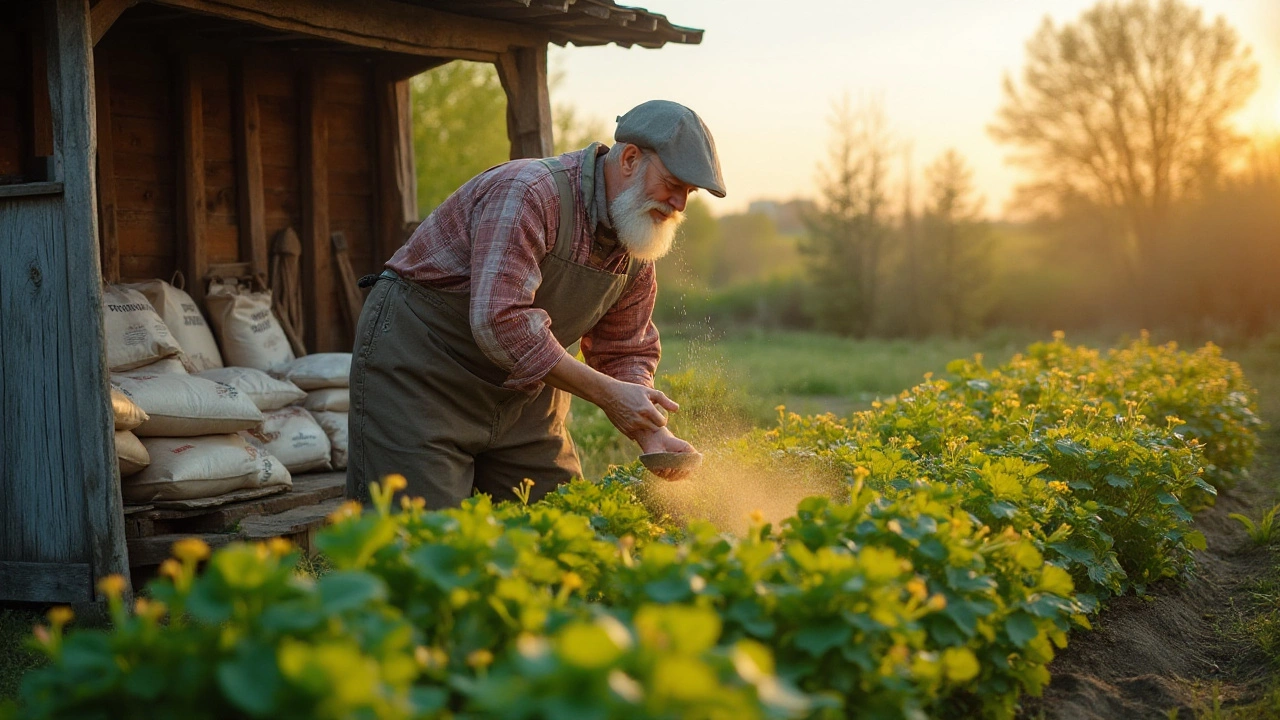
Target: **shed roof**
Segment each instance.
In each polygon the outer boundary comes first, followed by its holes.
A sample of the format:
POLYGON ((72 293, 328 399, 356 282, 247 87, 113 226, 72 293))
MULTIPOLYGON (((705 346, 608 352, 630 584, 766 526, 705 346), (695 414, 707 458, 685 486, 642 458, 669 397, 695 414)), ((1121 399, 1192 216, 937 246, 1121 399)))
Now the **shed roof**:
POLYGON ((577 46, 595 46, 615 43, 624 47, 639 46, 649 48, 659 48, 668 43, 700 44, 704 30, 673 25, 664 15, 650 12, 642 8, 623 6, 609 0, 398 0, 461 15, 515 22, 547 31, 552 42, 562 46, 572 43, 577 46))

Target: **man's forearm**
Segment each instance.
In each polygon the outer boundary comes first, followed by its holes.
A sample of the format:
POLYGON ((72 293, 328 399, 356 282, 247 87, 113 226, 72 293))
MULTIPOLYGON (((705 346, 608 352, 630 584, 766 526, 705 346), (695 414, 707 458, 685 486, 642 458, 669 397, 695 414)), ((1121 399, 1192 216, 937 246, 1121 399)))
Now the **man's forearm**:
POLYGON ((566 352, 561 359, 543 379, 546 384, 584 399, 600 406, 609 393, 609 386, 618 381, 590 367, 566 352))

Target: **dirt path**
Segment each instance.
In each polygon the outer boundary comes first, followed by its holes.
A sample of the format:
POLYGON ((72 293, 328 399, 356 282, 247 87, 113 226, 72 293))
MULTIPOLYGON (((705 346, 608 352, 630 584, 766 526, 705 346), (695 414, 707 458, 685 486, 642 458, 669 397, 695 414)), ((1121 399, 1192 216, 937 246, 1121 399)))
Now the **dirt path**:
MULTIPOLYGON (((1071 720, 1159 718, 1167 720, 1175 708, 1183 720, 1200 717, 1215 693, 1228 705, 1252 702, 1268 689, 1271 676, 1254 642, 1231 629, 1239 620, 1238 609, 1251 606, 1247 596, 1250 586, 1275 566, 1272 552, 1255 547, 1239 523, 1229 518, 1228 513, 1241 513, 1255 518, 1275 501, 1273 474, 1265 472, 1266 480, 1248 480, 1221 496, 1215 506, 1198 514, 1194 525, 1208 538, 1207 550, 1196 553, 1196 567, 1190 578, 1158 584, 1144 597, 1125 597, 1112 601, 1094 622, 1094 632, 1073 632, 1069 645, 1050 666, 1053 680, 1041 699, 1029 701, 1021 717, 1071 720)), ((1267 471, 1272 463, 1262 462, 1267 471)))

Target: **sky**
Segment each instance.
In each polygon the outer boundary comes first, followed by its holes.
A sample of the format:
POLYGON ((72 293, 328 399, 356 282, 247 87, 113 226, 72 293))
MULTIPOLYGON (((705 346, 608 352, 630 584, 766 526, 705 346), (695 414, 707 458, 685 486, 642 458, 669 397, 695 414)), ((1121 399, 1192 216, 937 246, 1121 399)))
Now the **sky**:
MULTIPOLYGON (((989 216, 1000 217, 1023 171, 1004 162, 1008 152, 985 132, 1001 102, 1001 81, 1006 72, 1018 78, 1025 56, 1024 46, 1047 14, 1060 24, 1073 21, 1097 0, 805 0, 786 4, 770 0, 619 0, 667 16, 674 24, 706 30, 701 45, 668 45, 661 49, 553 46, 549 65, 564 75, 553 93, 553 103, 574 105, 581 114, 602 121, 611 135, 615 117, 643 101, 660 97, 688 105, 704 119, 715 138, 728 191, 725 200, 705 195, 714 214, 741 212, 754 200, 816 196, 818 169, 830 137, 829 121, 834 105, 847 95, 855 105, 864 100, 880 101, 896 138, 910 149, 912 164, 920 170, 948 148, 958 149, 969 161, 989 216)), ((1223 15, 1253 52, 1261 70, 1259 90, 1236 122, 1246 132, 1280 133, 1280 0, 1190 0, 1210 18, 1223 15)))

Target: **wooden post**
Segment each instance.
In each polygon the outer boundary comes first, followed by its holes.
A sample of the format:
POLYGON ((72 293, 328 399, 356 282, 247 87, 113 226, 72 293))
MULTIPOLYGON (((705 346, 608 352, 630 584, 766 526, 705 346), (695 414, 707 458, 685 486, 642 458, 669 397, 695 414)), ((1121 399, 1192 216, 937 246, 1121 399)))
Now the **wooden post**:
POLYGON ((377 266, 389 259, 406 240, 406 226, 418 222, 412 130, 412 112, 409 80, 390 78, 384 68, 375 73, 376 138, 377 142, 379 195, 378 200, 378 237, 374 253, 377 266))
POLYGON ((302 188, 302 282, 305 341, 312 352, 336 351, 333 315, 333 272, 331 258, 328 200, 328 137, 324 106, 324 67, 312 64, 306 71, 303 86, 301 134, 299 170, 302 188))
POLYGON ((510 158, 547 157, 554 153, 553 134, 547 76, 547 50, 545 44, 534 47, 519 47, 499 55, 497 66, 500 80, 508 99, 507 113, 508 133, 511 147, 510 158))
POLYGON ((177 250, 178 266, 187 278, 187 291, 198 304, 203 304, 206 287, 205 279, 207 264, 206 229, 205 164, 203 121, 203 97, 201 81, 194 56, 188 52, 180 52, 178 60, 177 98, 181 149, 178 159, 179 204, 177 250))
POLYGON ((97 139, 97 179, 101 248, 101 260, 103 279, 111 283, 120 282, 119 250, 116 209, 115 176, 109 76, 107 63, 100 53, 95 53, 94 84, 97 139))
POLYGON ((45 369, 50 375, 46 390, 59 393, 64 414, 60 427, 75 430, 58 434, 70 461, 64 465, 73 478, 81 478, 89 565, 95 579, 110 574, 129 575, 125 541, 122 503, 114 442, 113 420, 108 388, 99 259, 94 165, 95 145, 92 43, 88 24, 89 10, 88 0, 53 0, 54 35, 59 57, 50 59, 50 84, 54 105, 56 162, 64 188, 64 236, 58 264, 48 267, 65 284, 68 331, 55 367, 45 369))
POLYGON ((253 73, 245 67, 245 56, 241 55, 237 62, 233 83, 233 129, 236 145, 235 151, 237 174, 240 260, 249 262, 253 273, 265 276, 269 271, 265 219, 264 189, 258 95, 253 73))

